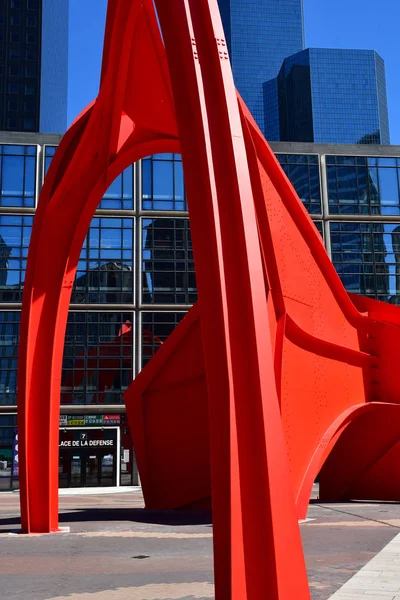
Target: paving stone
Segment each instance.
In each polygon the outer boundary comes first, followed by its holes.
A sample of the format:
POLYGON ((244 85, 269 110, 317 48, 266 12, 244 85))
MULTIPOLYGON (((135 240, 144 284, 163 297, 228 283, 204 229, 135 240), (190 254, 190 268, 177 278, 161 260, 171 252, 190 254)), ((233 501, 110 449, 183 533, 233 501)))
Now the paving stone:
MULTIPOLYGON (((196 511, 144 511, 141 493, 131 489, 129 493, 78 495, 69 494, 60 498, 60 525, 70 527, 70 533, 39 536, 9 535, 19 529, 19 499, 17 494, 0 494, 0 565, 1 579, 0 598, 22 600, 187 600, 214 599, 211 513, 196 511)), ((400 506, 360 503, 329 505, 315 503, 310 505, 308 519, 300 525, 313 600, 355 600, 358 596, 365 600, 400 600, 400 591, 391 591, 387 588, 400 583, 400 538, 395 537, 399 530, 393 523, 400 523, 400 506), (353 577, 363 568, 360 575, 361 586, 355 587, 353 577), (386 546, 386 554, 379 553, 386 546)))

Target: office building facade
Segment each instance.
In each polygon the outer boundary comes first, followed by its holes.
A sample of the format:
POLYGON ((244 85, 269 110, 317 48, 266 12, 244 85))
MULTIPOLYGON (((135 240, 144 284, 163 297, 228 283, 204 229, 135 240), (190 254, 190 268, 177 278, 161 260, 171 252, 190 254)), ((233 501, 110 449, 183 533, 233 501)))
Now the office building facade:
MULTIPOLYGON (((123 402, 123 393, 135 376, 149 360, 196 300, 197 296, 194 262, 180 155, 165 154, 149 157, 128 168, 112 184, 99 205, 82 249, 72 296, 65 341, 61 388, 59 479, 61 487, 137 485, 139 480, 123 402)), ((324 145, 314 144, 274 143, 273 148, 283 169, 296 189, 324 241, 327 250, 347 290, 395 304, 400 302, 400 146, 324 145)), ((0 490, 10 490, 19 486, 16 403, 17 362, 21 303, 26 264, 33 221, 42 182, 61 136, 1 133, 0 141, 0 490)))
POLYGON ((218 0, 236 86, 261 129, 264 131, 264 110, 263 87, 264 82, 277 76, 284 60, 288 56, 298 52, 304 48, 304 29, 303 0, 252 0, 252 2, 243 2, 243 0, 218 0))
POLYGON ((65 131, 67 124, 68 58, 68 36, 69 0, 0 0, 0 131, 44 132, 55 133, 65 131))
POLYGON ((326 143, 371 144, 389 144, 390 140, 385 71, 384 61, 375 51, 310 48, 284 59, 278 77, 264 84, 265 116, 265 132, 268 140, 326 143))

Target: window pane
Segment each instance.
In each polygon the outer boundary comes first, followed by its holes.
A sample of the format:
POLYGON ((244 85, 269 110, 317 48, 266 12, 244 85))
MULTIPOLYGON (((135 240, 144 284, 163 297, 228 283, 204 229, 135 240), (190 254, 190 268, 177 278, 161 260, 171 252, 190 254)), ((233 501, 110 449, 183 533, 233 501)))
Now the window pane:
MULTIPOLYGON (((384 158, 368 157, 368 159, 357 157, 352 166, 339 166, 329 165, 327 169, 329 206, 331 214, 400 215, 400 206, 398 186, 399 176, 396 158, 384 158)), ((350 157, 336 157, 338 163, 349 164, 350 157)))
POLYGON ((133 210, 133 171, 132 166, 130 166, 112 182, 100 203, 98 207, 104 209, 125 210, 133 210))
POLYGON ((2 193, 5 195, 16 195, 23 196, 24 176, 24 158, 16 156, 4 156, 3 159, 2 193))
POLYGON ((23 247, 28 248, 32 225, 32 217, 25 217, 1 215, 0 218, 0 302, 19 302, 22 300, 23 282, 25 277, 26 259, 22 252, 23 247))
POLYGON ((310 214, 321 214, 322 210, 321 202, 319 169, 317 156, 303 155, 276 155, 283 169, 296 191, 299 197, 310 214))
POLYGON ((393 168, 379 168, 379 175, 380 197, 382 203, 392 205, 399 205, 398 183, 397 174, 397 170, 393 168))
POLYGON ((3 156, 0 156, 1 178, 1 195, 0 200, 2 206, 34 206, 34 202, 36 179, 36 146, 25 146, 3 145, 1 148, 3 156))
POLYGON ((142 255, 143 277, 143 290, 142 299, 143 303, 181 304, 193 304, 197 299, 197 289, 195 280, 193 254, 189 225, 188 219, 179 219, 157 218, 157 219, 142 219, 142 255))
POLYGON ((17 365, 19 336, 19 329, 20 313, 15 311, 0 311, 0 405, 7 406, 16 405, 17 383, 17 365))
POLYGON ((25 157, 25 189, 24 191, 26 196, 34 196, 35 194, 36 167, 36 158, 32 157, 25 157))
POLYGON ((186 210, 184 183, 182 164, 180 155, 170 154, 162 154, 146 158, 142 162, 142 208, 146 210, 186 210))
POLYGON ((123 392, 133 379, 132 372, 134 340, 133 314, 128 312, 124 313, 94 312, 90 313, 78 313, 70 312, 67 326, 64 349, 61 400, 61 404, 123 404, 123 392))
POLYGON ((168 161, 156 161, 153 165, 153 180, 154 198, 161 200, 173 200, 173 176, 172 163, 168 161))
POLYGON ((95 217, 92 221, 89 231, 84 243, 79 262, 72 297, 72 303, 126 303, 133 304, 133 252, 134 220, 129 218, 99 218, 95 217))
POLYGON ((332 254, 333 263, 343 283, 348 291, 361 294, 396 304, 400 304, 400 225, 391 223, 341 223, 330 223, 332 254))
POLYGON ((143 312, 141 316, 142 318, 142 324, 141 331, 142 335, 141 344, 142 366, 146 364, 172 332, 185 315, 185 312, 143 312))

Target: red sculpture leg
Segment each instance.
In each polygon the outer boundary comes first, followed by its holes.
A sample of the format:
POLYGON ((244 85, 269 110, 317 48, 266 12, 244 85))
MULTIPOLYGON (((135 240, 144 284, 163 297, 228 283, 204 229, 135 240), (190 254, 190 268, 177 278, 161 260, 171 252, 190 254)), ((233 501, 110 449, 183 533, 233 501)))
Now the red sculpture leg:
POLYGON ((76 122, 65 135, 50 167, 41 195, 33 229, 28 260, 21 320, 18 383, 21 507, 22 530, 26 532, 50 532, 58 529, 58 440, 61 370, 64 336, 71 292, 80 251, 94 212, 107 187, 120 172, 134 161, 154 152, 179 151, 168 79, 162 55, 163 49, 151 1, 126 3, 114 0, 109 3, 101 88, 99 96, 95 102, 76 122), (142 96, 133 95, 131 84, 144 91, 142 96), (141 51, 146 57, 146 63, 135 60, 141 51))
POLYGON ((296 518, 273 370, 264 277, 251 184, 237 101, 216 0, 196 2, 156 2, 169 64, 184 165, 197 277, 210 416, 211 475, 214 531, 215 576, 217 595, 222 598, 309 597, 299 532, 296 518), (180 84, 183 78, 188 84, 190 95, 180 84), (290 552, 282 540, 292 539, 290 552))

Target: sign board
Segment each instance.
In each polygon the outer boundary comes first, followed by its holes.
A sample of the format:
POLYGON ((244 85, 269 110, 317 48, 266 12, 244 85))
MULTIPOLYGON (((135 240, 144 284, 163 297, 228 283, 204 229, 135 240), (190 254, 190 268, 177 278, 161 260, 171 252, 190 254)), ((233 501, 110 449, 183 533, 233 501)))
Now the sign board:
POLYGON ((85 415, 84 418, 84 422, 85 426, 99 426, 103 425, 103 415, 85 415))
POLYGON ((60 440, 59 445, 60 448, 72 448, 70 449, 79 448, 100 448, 107 447, 111 448, 115 446, 115 439, 89 439, 87 435, 85 437, 78 439, 60 440))
POLYGON ((13 450, 13 467, 12 474, 13 472, 13 477, 19 477, 19 463, 18 442, 18 431, 16 430, 14 431, 13 450))
POLYGON ((83 426, 85 425, 85 421, 84 416, 70 415, 68 415, 67 420, 67 426, 71 427, 75 426, 80 427, 78 426, 83 426))
POLYGON ((107 426, 114 425, 120 425, 121 419, 121 415, 119 414, 109 414, 107 415, 103 415, 103 424, 107 426))
POLYGON ((89 449, 93 452, 97 449, 111 451, 117 447, 117 434, 116 430, 110 429, 101 429, 97 428, 89 429, 81 429, 76 428, 67 430, 60 429, 59 445, 60 449, 64 449, 71 450, 76 452, 80 449, 89 449))
POLYGON ((110 448, 114 447, 114 440, 61 440, 59 444, 60 448, 102 448, 106 447, 110 448))
POLYGON ((61 428, 66 427, 73 427, 94 426, 96 427, 121 425, 121 414, 111 414, 103 415, 99 414, 81 415, 63 415, 65 414, 61 415, 60 414, 59 425, 61 428))

